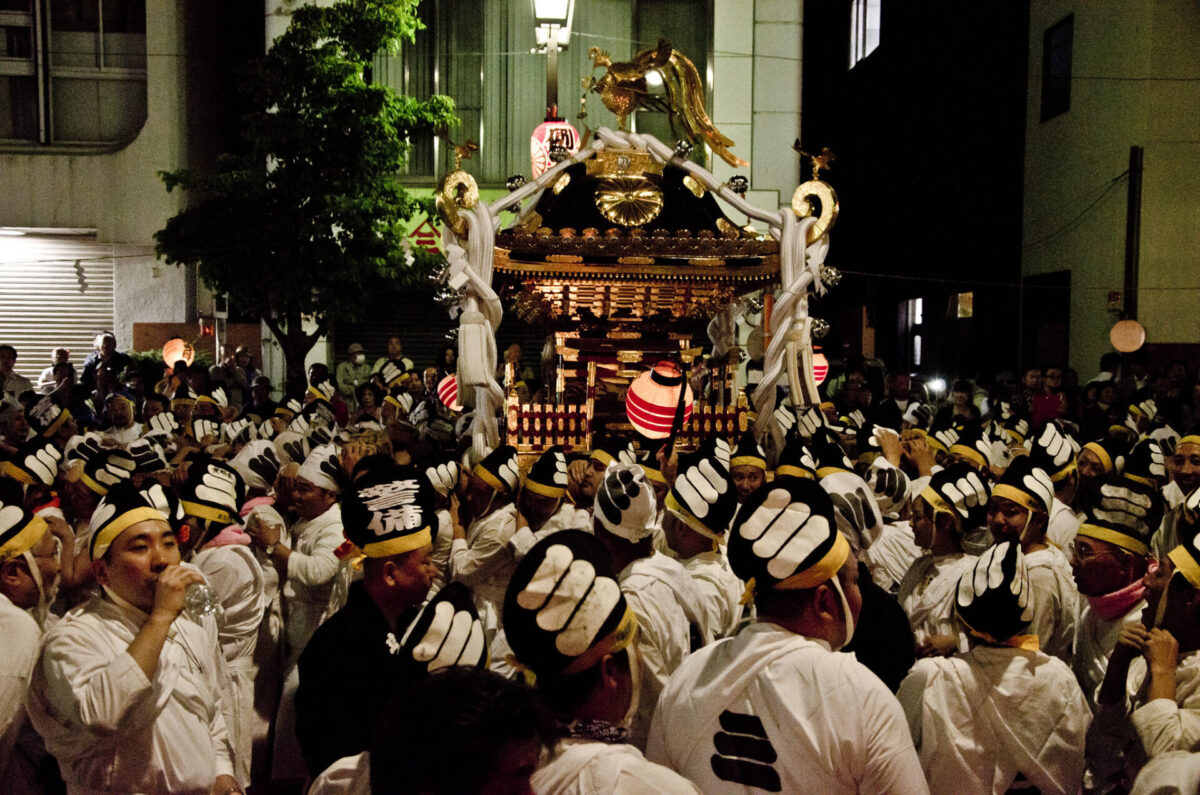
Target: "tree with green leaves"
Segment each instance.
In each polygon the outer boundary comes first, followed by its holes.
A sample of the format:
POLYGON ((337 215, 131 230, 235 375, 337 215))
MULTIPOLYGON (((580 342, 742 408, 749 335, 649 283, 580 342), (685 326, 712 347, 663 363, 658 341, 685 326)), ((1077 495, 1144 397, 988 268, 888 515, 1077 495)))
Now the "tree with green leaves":
POLYGON ((372 285, 382 278, 404 285, 421 279, 442 260, 404 241, 409 219, 422 212, 436 219, 432 200, 422 200, 404 191, 396 178, 406 162, 414 135, 444 132, 457 122, 452 99, 438 94, 422 101, 370 82, 370 62, 382 50, 394 51, 423 26, 416 16, 417 0, 343 0, 327 7, 304 5, 295 9, 289 27, 264 56, 249 66, 241 83, 253 109, 244 119, 245 154, 222 154, 211 173, 189 171, 159 172, 168 189, 186 190, 189 204, 156 233, 156 253, 168 263, 197 266, 200 277, 215 291, 227 294, 234 311, 261 317, 280 342, 286 360, 288 389, 297 391, 304 383, 304 357, 335 318, 357 319, 372 285), (314 321, 311 331, 304 330, 304 318, 314 321))

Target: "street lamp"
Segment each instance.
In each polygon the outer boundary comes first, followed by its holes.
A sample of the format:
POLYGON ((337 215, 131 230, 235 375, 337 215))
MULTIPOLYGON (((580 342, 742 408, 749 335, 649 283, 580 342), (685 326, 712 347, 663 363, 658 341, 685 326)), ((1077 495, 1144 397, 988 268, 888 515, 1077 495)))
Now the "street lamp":
POLYGON ((548 116, 557 116, 558 51, 567 46, 573 17, 574 0, 532 0, 536 42, 539 48, 544 47, 547 55, 547 95, 546 104, 548 116))
POLYGON ((554 165, 552 153, 558 147, 573 155, 578 151, 580 138, 578 131, 558 115, 558 50, 567 46, 572 22, 574 0, 532 0, 536 40, 539 47, 543 47, 547 55, 546 94, 546 112, 544 121, 534 131, 531 137, 531 168, 535 179, 546 170, 554 165))

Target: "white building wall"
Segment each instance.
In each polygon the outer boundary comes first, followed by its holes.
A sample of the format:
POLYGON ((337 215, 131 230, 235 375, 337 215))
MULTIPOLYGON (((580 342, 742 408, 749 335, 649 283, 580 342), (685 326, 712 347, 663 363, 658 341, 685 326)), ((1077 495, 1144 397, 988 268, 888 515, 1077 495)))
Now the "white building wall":
POLYGON ((1123 181, 1090 208, 1109 181, 1127 170, 1131 145, 1145 147, 1138 314, 1151 344, 1200 341, 1200 269, 1195 252, 1200 250, 1200 142, 1196 134, 1200 105, 1200 10, 1189 0, 1129 3, 1118 0, 1050 0, 1031 4, 1026 134, 1023 274, 1071 270, 1070 363, 1085 379, 1095 373, 1100 355, 1111 349, 1108 332, 1119 315, 1107 308, 1108 292, 1123 289, 1127 189, 1123 181), (1043 36, 1046 30, 1069 14, 1075 14, 1070 110, 1042 123, 1040 116, 1043 36))

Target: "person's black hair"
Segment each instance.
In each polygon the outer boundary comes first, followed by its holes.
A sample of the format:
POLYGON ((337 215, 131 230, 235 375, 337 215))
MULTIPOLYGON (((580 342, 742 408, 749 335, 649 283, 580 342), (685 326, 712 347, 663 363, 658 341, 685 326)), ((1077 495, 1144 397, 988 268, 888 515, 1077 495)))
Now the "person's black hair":
POLYGON ((530 687, 484 669, 449 667, 400 691, 383 712, 370 751, 370 786, 375 795, 414 793, 468 795, 479 792, 488 782, 511 742, 533 740, 548 748, 557 738, 553 723, 537 695, 530 687))
POLYGON ((364 393, 368 391, 372 392, 375 398, 376 407, 382 404, 384 397, 384 391, 372 382, 368 381, 360 385, 355 390, 356 400, 361 404, 364 393))
POLYGON ((18 355, 16 348, 10 344, 0 344, 0 352, 7 351, 11 352, 15 359, 18 355))
POLYGON ((1100 358, 1100 370, 1105 371, 1114 370, 1118 368, 1120 364, 1120 353, 1110 351, 1104 354, 1100 358))
POLYGON ((384 453, 376 453, 362 458, 355 464, 350 477, 351 482, 357 481, 361 476, 378 472, 385 473, 396 471, 400 468, 391 456, 384 453))
POLYGON ((152 392, 145 395, 143 399, 143 407, 150 402, 154 402, 160 404, 164 409, 168 409, 170 405, 170 399, 166 396, 157 392, 152 392))
POLYGON ((958 380, 953 383, 951 390, 953 392, 963 392, 969 395, 973 394, 973 385, 968 380, 958 380))

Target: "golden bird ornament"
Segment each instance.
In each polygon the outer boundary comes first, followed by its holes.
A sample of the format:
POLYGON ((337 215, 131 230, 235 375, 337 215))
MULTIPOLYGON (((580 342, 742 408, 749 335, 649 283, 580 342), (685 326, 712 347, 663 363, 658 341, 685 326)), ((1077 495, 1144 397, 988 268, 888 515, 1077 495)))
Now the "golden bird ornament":
POLYGON ((614 62, 608 52, 595 47, 589 49, 588 56, 593 63, 593 69, 604 68, 606 72, 600 77, 587 80, 587 87, 599 94, 604 105, 617 116, 619 129, 625 129, 628 116, 638 108, 666 112, 673 131, 676 118, 681 122, 685 136, 694 143, 707 143, 714 153, 734 167, 745 167, 750 165, 728 150, 736 144, 719 131, 705 111, 704 87, 694 64, 683 54, 673 49, 669 41, 659 38, 658 46, 640 51, 630 61, 614 62), (654 70, 661 76, 666 96, 657 96, 648 90, 646 74, 654 70))

